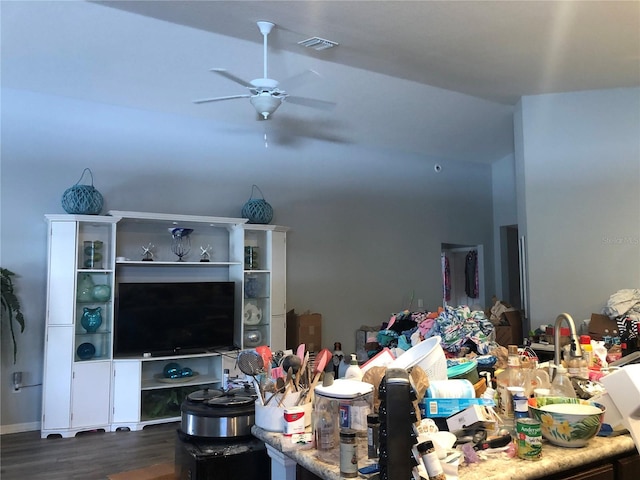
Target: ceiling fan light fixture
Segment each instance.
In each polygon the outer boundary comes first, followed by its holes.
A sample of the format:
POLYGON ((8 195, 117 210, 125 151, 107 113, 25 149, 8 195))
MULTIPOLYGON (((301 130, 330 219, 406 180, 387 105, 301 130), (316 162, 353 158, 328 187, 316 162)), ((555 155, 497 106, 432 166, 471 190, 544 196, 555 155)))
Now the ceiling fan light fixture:
POLYGON ((272 114, 277 110, 281 103, 281 99, 273 96, 268 93, 263 93, 261 94, 255 95, 250 98, 251 103, 259 114, 262 115, 265 120, 272 114))

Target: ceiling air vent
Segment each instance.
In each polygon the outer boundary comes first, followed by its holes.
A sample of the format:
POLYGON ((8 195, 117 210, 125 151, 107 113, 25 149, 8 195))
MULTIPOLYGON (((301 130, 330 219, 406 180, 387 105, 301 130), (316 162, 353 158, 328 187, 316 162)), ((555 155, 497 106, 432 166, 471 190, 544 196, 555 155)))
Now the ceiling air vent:
POLYGON ((340 45, 336 42, 317 37, 311 37, 311 38, 298 42, 298 44, 307 48, 311 48, 318 51, 329 49, 340 45))

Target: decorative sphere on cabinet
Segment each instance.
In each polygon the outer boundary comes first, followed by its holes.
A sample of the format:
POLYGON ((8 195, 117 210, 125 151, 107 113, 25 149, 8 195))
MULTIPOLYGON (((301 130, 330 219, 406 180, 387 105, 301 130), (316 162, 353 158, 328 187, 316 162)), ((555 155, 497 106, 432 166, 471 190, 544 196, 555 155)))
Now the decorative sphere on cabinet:
POLYGON ((164 366, 163 373, 164 377, 167 378, 173 378, 171 379, 179 378, 181 375, 181 370, 182 370, 179 364, 175 362, 170 362, 164 366))
POLYGON ((94 283, 91 275, 85 273, 80 275, 78 279, 77 288, 76 300, 79 302, 91 302, 93 298, 92 294, 94 286, 94 283))
POLYGON ((76 184, 69 188, 63 193, 61 202, 64 210, 70 214, 76 214, 99 215, 102 209, 104 200, 101 194, 93 185, 93 176, 90 168, 85 168, 80 178, 76 184), (79 184, 87 170, 91 177, 91 185, 81 185, 79 184))
POLYGON ((89 333, 95 333, 102 323, 101 307, 90 308, 85 306, 83 309, 83 314, 81 318, 81 324, 84 329, 89 333))
POLYGON ((247 276, 245 279, 244 292, 246 298, 256 298, 259 296, 260 286, 258 279, 255 277, 251 277, 247 276))
POLYGON ((109 300, 111 295, 111 290, 109 285, 95 285, 92 290, 92 295, 94 300, 100 302, 105 302, 109 300))
POLYGON ((85 342, 78 346, 76 353, 78 357, 82 360, 86 360, 90 359, 95 355, 96 351, 95 346, 89 342, 85 342))
POLYGON ((273 217, 273 210, 271 206, 264 198, 264 196, 259 188, 255 185, 253 185, 250 199, 245 203, 242 209, 242 217, 248 219, 248 223, 253 224, 269 224, 273 217), (258 199, 253 197, 255 188, 259 191, 262 198, 258 199))
POLYGON ((262 342, 262 333, 258 330, 246 330, 244 333, 244 342, 245 346, 252 347, 259 346, 262 342))

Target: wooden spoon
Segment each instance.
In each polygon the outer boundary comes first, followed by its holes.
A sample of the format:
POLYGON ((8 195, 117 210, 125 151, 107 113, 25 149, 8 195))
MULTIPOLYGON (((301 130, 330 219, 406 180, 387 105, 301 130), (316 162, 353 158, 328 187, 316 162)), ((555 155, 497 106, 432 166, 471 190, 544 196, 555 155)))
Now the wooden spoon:
MULTIPOLYGON (((283 359, 282 366, 284 370, 288 372, 291 371, 295 380, 298 378, 297 374, 301 368, 301 364, 302 360, 295 355, 289 355, 283 359)), ((296 392, 298 389, 298 384, 296 380, 292 384, 295 388, 296 392)))
POLYGON ((269 404, 272 399, 277 396, 277 394, 281 393, 284 391, 285 387, 285 381, 283 377, 278 377, 276 380, 275 390, 273 394, 265 401, 265 406, 269 404))
POLYGON ((278 405, 281 406, 284 399, 292 387, 293 371, 291 367, 287 370, 287 372, 283 394, 279 400, 278 405))
MULTIPOLYGON (((303 359, 302 363, 300 367, 296 373, 295 381, 295 385, 298 389, 299 388, 302 378, 303 374, 304 375, 306 376, 308 360, 309 360, 309 352, 306 352, 303 359)), ((305 385, 308 385, 309 382, 307 378, 305 385)))

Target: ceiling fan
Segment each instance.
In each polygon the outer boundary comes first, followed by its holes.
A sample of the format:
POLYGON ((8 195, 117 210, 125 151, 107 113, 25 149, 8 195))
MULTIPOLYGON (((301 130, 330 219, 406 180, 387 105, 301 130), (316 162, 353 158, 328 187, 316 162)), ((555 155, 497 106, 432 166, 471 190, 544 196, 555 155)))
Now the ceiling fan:
MULTIPOLYGON (((328 101, 290 95, 283 89, 278 87, 282 84, 275 80, 268 78, 267 67, 267 37, 275 25, 266 21, 258 21, 257 25, 263 36, 263 53, 264 59, 263 78, 254 79, 249 82, 244 80, 221 68, 214 68, 210 70, 235 82, 247 88, 250 93, 194 100, 194 103, 198 104, 242 98, 249 98, 251 103, 259 115, 261 119, 267 120, 278 108, 284 102, 326 110, 332 109, 336 104, 328 101)), ((299 83, 310 75, 319 76, 315 71, 309 70, 282 82, 286 85, 291 86, 295 83, 299 83)))

